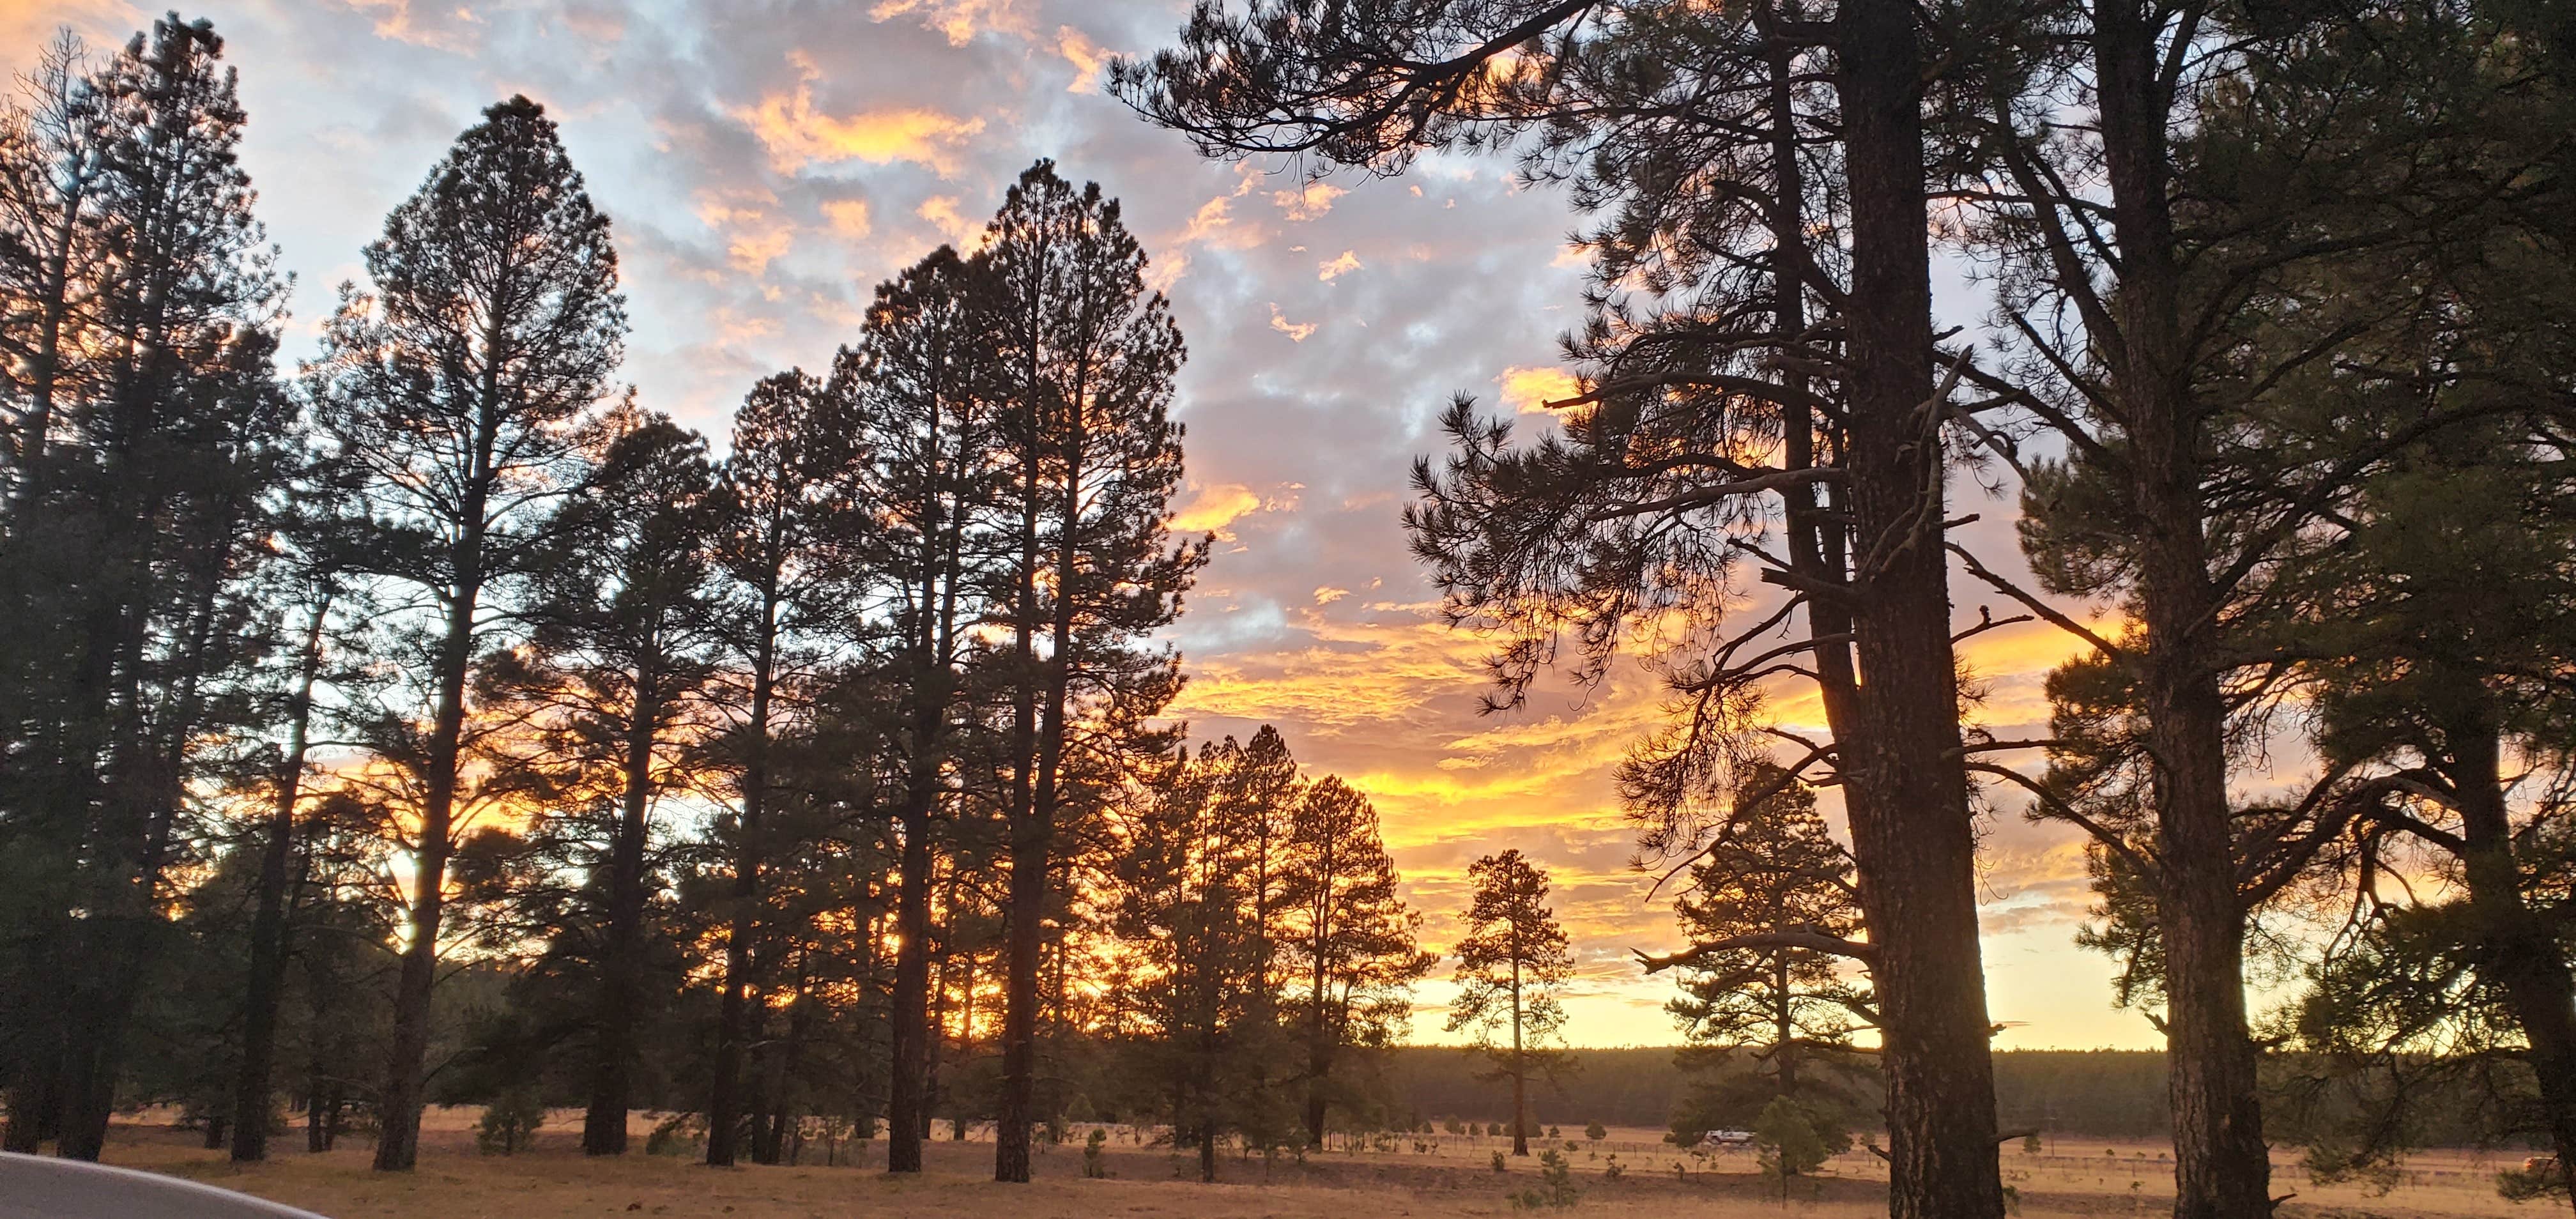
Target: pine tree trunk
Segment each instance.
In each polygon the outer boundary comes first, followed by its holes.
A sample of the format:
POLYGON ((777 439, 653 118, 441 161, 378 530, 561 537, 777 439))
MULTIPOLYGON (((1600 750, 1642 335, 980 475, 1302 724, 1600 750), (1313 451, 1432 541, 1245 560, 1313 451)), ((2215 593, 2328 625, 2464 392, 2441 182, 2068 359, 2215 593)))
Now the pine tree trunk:
POLYGON ((2461 804, 2464 870, 2476 927, 2478 968, 2502 988, 2529 1045, 2528 1058, 2538 1084, 2543 1122, 2551 1137, 2560 1173, 2576 1201, 2576 981, 2549 929, 2525 901, 2501 772, 2501 745, 2493 732, 2453 735, 2456 772, 2453 779, 2461 804))
POLYGON ((1892 1219, 1996 1219, 2002 1212, 1989 1036, 1975 903, 1974 833, 1962 767, 1943 533, 1941 420, 1924 407, 1934 388, 1920 89, 1922 67, 1914 7, 1897 0, 1847 0, 1836 17, 1852 243, 1848 333, 1849 489, 1858 553, 1852 626, 1861 682, 1850 698, 1850 728, 1834 724, 1866 918, 1876 955, 1870 966, 1882 1025, 1892 1219))
POLYGON ((735 857, 717 1052, 710 1083, 708 1144, 705 1163, 723 1168, 735 1164, 741 1123, 740 1089, 752 1019, 749 992, 753 984, 752 945, 758 934, 760 875, 764 863, 762 834, 769 777, 770 720, 775 693, 778 599, 774 586, 763 590, 762 619, 753 649, 753 685, 746 731, 746 752, 735 857))
MULTIPOLYGON (((1042 948, 1062 759, 1066 744, 1078 555, 1083 442, 1079 400, 1067 406, 1070 433, 1059 449, 1066 459, 1056 517, 1063 536, 1051 558, 1054 599, 1049 656, 1043 666, 1023 670, 1029 679, 1043 675, 1042 701, 1029 709, 1036 716, 1022 727, 1037 727, 1028 761, 1032 774, 1023 818, 1011 828, 1011 862, 1005 930, 1004 995, 1001 1096, 996 1131, 996 1181, 1023 1182, 1030 1180, 1035 1101, 1036 1030, 1042 948)), ((1023 628, 1034 626, 1035 570, 1023 569, 1023 628)), ((1035 497, 1032 493, 1025 556, 1035 561, 1035 497)), ((1035 660, 1025 642, 1020 650, 1025 663, 1035 660)))
POLYGON ((2160 82, 2157 21, 2135 0, 2106 0, 2093 6, 2101 133, 2121 257, 2112 389, 2127 425, 2134 503, 2143 520, 2138 597, 2148 647, 2143 695, 2155 775, 2159 875, 2153 878, 2165 953, 2170 1102, 2176 1147, 2176 1219, 2247 1219, 2270 1214, 2269 1155, 2256 1096, 2257 1055, 2247 1028, 2242 972, 2245 907, 2240 895, 2225 751, 2226 708, 2217 667, 2207 659, 2218 591, 2210 583, 2197 414, 2190 390, 2188 343, 2180 332, 2181 274, 2168 194, 2174 176, 2167 154, 2169 98, 2160 82))
POLYGON ((1339 1041, 1338 1027, 1327 1019, 1328 987, 1325 947, 1331 887, 1328 879, 1323 886, 1324 897, 1317 903, 1315 935, 1309 949, 1313 962, 1310 998, 1308 1085, 1304 1115, 1309 1145, 1319 1148, 1324 1144, 1329 1081, 1339 1041))
POLYGON ((1512 1087, 1512 1156, 1523 1157, 1528 1156, 1526 1086, 1527 1063, 1523 1038, 1521 979, 1518 927, 1514 925, 1510 991, 1512 1023, 1511 1075, 1512 1087))
POLYGON ((243 1029, 242 1058, 233 1097, 234 1126, 230 1155, 234 1163, 264 1160, 268 1141, 277 1018, 284 991, 288 932, 286 914, 289 867, 295 840, 295 815, 307 750, 313 688, 318 680, 323 631, 331 602, 325 596, 315 605, 308 620, 296 690, 289 703, 289 730, 261 859, 243 1029))
POLYGON ((325 1136, 325 1115, 322 1091, 317 1080, 309 1081, 306 1102, 306 1140, 308 1154, 319 1154, 329 1149, 325 1136))
POLYGON ((888 1172, 921 1172, 924 1140, 927 1135, 930 1061, 933 1054, 928 1017, 931 859, 929 837, 929 811, 936 792, 915 770, 914 785, 897 817, 902 839, 899 881, 897 947, 891 1018, 888 1172))
POLYGON ((636 1026, 645 1000, 642 991, 642 925, 645 902, 645 855, 651 788, 652 749, 661 713, 653 690, 656 678, 649 670, 636 673, 637 698, 626 731, 622 803, 610 861, 610 913, 594 1016, 594 1062, 582 1144, 585 1155, 623 1155, 628 1145, 627 1117, 632 1105, 633 1068, 638 1054, 636 1026))
POLYGON ((445 633, 438 659, 438 700, 424 764, 425 790, 418 833, 410 917, 410 941, 404 949, 396 988, 386 1076, 378 1102, 379 1133, 373 1163, 377 1171, 408 1171, 416 1165, 443 898, 465 714, 464 700, 480 589, 480 524, 485 514, 481 482, 469 494, 462 518, 473 523, 459 547, 461 580, 451 596, 445 633))
POLYGON ((996 1133, 996 1181, 1027 1182, 1030 1178, 1034 1116, 1035 1028, 1041 948, 1048 884, 1049 831, 1041 821, 1021 828, 1013 847, 1008 896, 1002 1044, 1003 1079, 996 1133))

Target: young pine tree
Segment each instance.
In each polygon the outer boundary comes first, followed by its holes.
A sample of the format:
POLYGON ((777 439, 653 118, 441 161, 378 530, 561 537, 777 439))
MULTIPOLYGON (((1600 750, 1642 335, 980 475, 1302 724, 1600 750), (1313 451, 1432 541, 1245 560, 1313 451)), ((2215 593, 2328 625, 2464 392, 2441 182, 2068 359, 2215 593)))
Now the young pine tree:
POLYGON ((1152 766, 1125 824, 1116 876, 1115 926, 1144 964, 1142 984, 1133 988, 1144 1037, 1137 1046, 1143 1070, 1162 1094, 1178 1144, 1196 1143, 1202 1181, 1216 1181, 1218 1145, 1227 1134, 1258 1127, 1274 1101, 1262 1084, 1274 1029, 1267 1023, 1259 928, 1253 923, 1248 843, 1237 835, 1241 821, 1217 814, 1218 749, 1210 744, 1195 759, 1184 749, 1152 766))
POLYGON ((1307 1143, 1322 1146, 1329 1106, 1352 1099, 1346 1069, 1351 1058, 1391 1044, 1409 1022, 1411 989, 1439 960, 1418 947, 1419 916, 1399 898, 1399 877, 1379 831, 1377 815, 1366 797, 1334 776, 1306 785, 1287 819, 1280 854, 1277 932, 1293 1032, 1304 1044, 1304 1120, 1307 1143))
POLYGON ((1528 1086, 1533 1075, 1550 1076, 1563 1068, 1563 1051, 1551 1047, 1566 1017, 1557 994, 1573 974, 1573 960, 1567 938, 1545 902, 1550 886, 1545 873, 1513 849, 1478 859, 1468 870, 1473 894, 1465 919, 1468 934, 1456 944, 1458 993, 1447 1022, 1448 1030, 1470 1029, 1494 1068, 1486 1078, 1509 1080, 1511 1087, 1513 1156, 1528 1156, 1528 1086))
POLYGON ((1789 1098, 1804 1113, 1833 1113, 1850 1106, 1847 1088, 1860 1074, 1851 1034, 1876 1022, 1866 983, 1846 975, 1840 953, 1804 946, 1806 941, 1850 942, 1861 928, 1852 864, 1816 812, 1813 791, 1771 766, 1749 767, 1739 791, 1762 794, 1732 818, 1736 830, 1692 867, 1690 888, 1676 901, 1676 915, 1692 947, 1673 957, 1648 961, 1650 971, 1679 965, 1683 995, 1667 1005, 1691 1043, 1726 1053, 1748 1051, 1758 1068, 1693 1094, 1675 1129, 1750 1128, 1775 1096, 1789 1098))

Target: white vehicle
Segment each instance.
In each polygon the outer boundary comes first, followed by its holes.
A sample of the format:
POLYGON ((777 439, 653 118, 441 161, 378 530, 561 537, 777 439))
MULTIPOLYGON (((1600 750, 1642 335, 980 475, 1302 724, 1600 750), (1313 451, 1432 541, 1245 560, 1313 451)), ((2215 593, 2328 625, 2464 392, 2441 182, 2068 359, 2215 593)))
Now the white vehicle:
POLYGON ((1702 1137, 1703 1142, 1711 1145, 1733 1147, 1751 1146, 1755 1141, 1755 1135, 1748 1131, 1732 1129, 1704 1131, 1702 1137))
POLYGON ((0 1152, 0 1219, 320 1219, 324 1217, 206 1184, 129 1169, 44 1157, 0 1152))

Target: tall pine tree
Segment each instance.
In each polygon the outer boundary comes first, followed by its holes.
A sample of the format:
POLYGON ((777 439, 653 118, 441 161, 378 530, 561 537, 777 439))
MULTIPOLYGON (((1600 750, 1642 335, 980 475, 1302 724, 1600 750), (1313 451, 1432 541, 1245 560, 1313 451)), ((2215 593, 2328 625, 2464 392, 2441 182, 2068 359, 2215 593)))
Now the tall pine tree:
POLYGON ((1001 1099, 997 1135, 996 1179, 1026 1182, 1037 1098, 1037 1028, 1045 923, 1059 878, 1056 836, 1082 752, 1132 748, 1123 741, 1157 737, 1145 724, 1178 689, 1177 656, 1145 641, 1179 614, 1180 598, 1205 558, 1204 545, 1172 542, 1165 523, 1182 475, 1180 426, 1168 417, 1174 382, 1184 352, 1166 300, 1144 284, 1145 254, 1096 183, 1076 189, 1043 160, 1021 175, 989 228, 984 318, 993 342, 1007 551, 994 601, 1010 635, 1009 787, 1004 822, 1009 878, 1005 912, 1001 1099))
POLYGON ((607 394, 622 352, 625 320, 607 219, 595 209, 541 105, 516 96, 492 107, 457 142, 364 254, 374 293, 345 292, 314 374, 328 432, 341 453, 362 467, 378 530, 369 547, 381 575, 416 590, 420 629, 414 683, 427 705, 421 731, 407 712, 386 718, 382 754, 410 771, 408 918, 385 1078, 378 1100, 382 1132, 374 1159, 379 1170, 408 1170, 415 1162, 449 852, 453 850, 472 668, 496 626, 489 595, 524 581, 553 557, 550 507, 584 476, 577 426, 607 394))

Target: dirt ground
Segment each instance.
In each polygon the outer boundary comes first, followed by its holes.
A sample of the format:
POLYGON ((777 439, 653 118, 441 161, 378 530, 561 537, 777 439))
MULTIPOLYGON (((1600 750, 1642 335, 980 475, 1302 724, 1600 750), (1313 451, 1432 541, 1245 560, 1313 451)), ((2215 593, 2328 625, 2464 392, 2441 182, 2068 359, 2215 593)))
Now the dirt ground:
MULTIPOLYGON (((798 1165, 709 1170, 688 1157, 642 1155, 641 1133, 652 1124, 639 1114, 635 1155, 602 1161, 577 1154, 578 1114, 557 1115, 530 1152, 503 1157, 475 1153, 468 1112, 432 1113, 419 1169, 408 1175, 372 1173, 363 1138, 323 1156, 303 1153, 301 1130, 280 1138, 271 1163, 237 1171, 193 1133, 155 1125, 122 1127, 112 1145, 111 1162, 179 1175, 278 1200, 337 1219, 550 1219, 631 1214, 762 1219, 1168 1216, 1178 1219, 1358 1219, 1503 1215, 1515 1211, 1510 1194, 1539 1184, 1535 1157, 1493 1172, 1491 1156, 1507 1139, 1443 1135, 1270 1162, 1228 1154, 1216 1186, 1196 1182, 1196 1160, 1150 1144, 1150 1136, 1112 1127, 1104 1158, 1110 1178, 1084 1179, 1079 1145, 1042 1147, 1031 1186, 991 1183, 989 1141, 951 1141, 944 1122, 919 1179, 884 1175, 882 1143, 826 1150, 809 1142, 798 1165)), ((1779 1215, 1839 1219, 1884 1215, 1883 1170, 1865 1151, 1842 1157, 1817 1178, 1794 1182, 1785 1201, 1777 1183, 1760 1177, 1750 1151, 1692 1157, 1657 1142, 1652 1131, 1618 1130, 1597 1146, 1575 1136, 1569 1159, 1583 1213, 1701 1219, 1779 1215)), ((2002 1164, 2024 1219, 2169 1214, 2170 1152, 2154 1145, 2062 1139, 2035 1155, 2007 1146, 2002 1164)), ((2492 1191, 2492 1174, 2508 1156, 2432 1151, 2409 1161, 2405 1178, 2380 1197, 2352 1185, 2319 1186, 2286 1159, 2276 1170, 2275 1191, 2297 1195, 2281 1212, 2290 1219, 2444 1219, 2560 1213, 2502 1202, 2492 1191)))

